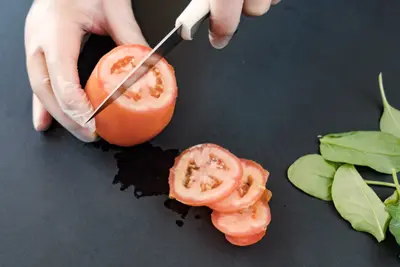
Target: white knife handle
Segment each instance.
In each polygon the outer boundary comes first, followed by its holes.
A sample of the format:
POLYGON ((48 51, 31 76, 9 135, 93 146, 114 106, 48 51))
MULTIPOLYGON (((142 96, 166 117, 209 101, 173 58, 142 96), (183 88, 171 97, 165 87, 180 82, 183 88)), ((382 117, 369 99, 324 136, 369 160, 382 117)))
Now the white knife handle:
POLYGON ((209 0, 192 0, 189 4, 176 20, 175 26, 183 25, 180 32, 182 39, 187 40, 192 40, 194 35, 203 21, 209 16, 210 8, 209 0))

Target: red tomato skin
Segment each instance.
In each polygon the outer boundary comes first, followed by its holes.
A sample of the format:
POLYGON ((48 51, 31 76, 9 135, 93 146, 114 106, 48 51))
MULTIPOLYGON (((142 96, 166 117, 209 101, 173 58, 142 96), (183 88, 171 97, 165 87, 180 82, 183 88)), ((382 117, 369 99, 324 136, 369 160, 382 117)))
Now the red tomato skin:
POLYGON ((260 208, 263 209, 264 207, 266 214, 266 220, 261 222, 258 226, 251 225, 244 228, 238 229, 234 226, 224 226, 219 223, 220 220, 226 216, 238 216, 243 211, 238 211, 230 213, 224 213, 216 211, 212 211, 211 218, 212 224, 221 232, 229 236, 242 237, 250 236, 255 234, 266 230, 271 221, 271 215, 270 208, 267 202, 266 195, 264 194, 259 200, 252 208, 255 206, 262 205, 260 208))
POLYGON ((248 246, 253 245, 257 243, 262 240, 265 235, 266 235, 266 231, 260 231, 262 232, 258 233, 248 236, 238 237, 233 236, 225 235, 226 240, 233 245, 238 246, 248 246))
MULTIPOLYGON (((208 206, 213 210, 221 212, 233 212, 241 210, 246 208, 249 207, 257 202, 259 198, 263 195, 264 191, 264 189, 260 188, 258 192, 254 196, 254 197, 250 199, 245 197, 236 205, 233 204, 231 205, 228 204, 227 201, 230 196, 212 204, 208 206)), ((261 173, 263 173, 263 178, 261 183, 264 187, 265 186, 268 180, 269 176, 269 172, 262 167, 261 165, 256 162, 252 160, 245 159, 241 159, 242 164, 246 165, 244 167, 249 166, 257 168, 260 172, 261 173)), ((236 192, 232 192, 233 195, 236 192)))
POLYGON ((175 179, 175 168, 180 160, 185 154, 197 149, 201 147, 207 147, 205 146, 211 147, 222 150, 228 155, 237 161, 238 165, 241 166, 240 161, 241 160, 228 150, 216 144, 210 143, 205 143, 201 144, 195 145, 184 150, 179 156, 175 158, 175 162, 171 169, 170 167, 169 178, 169 190, 170 188, 169 197, 170 199, 174 199, 184 204, 195 207, 206 206, 210 204, 220 200, 231 194, 233 190, 237 187, 240 182, 240 178, 243 173, 243 169, 240 167, 240 171, 237 175, 236 180, 237 180, 235 185, 230 192, 228 191, 218 197, 208 201, 203 201, 201 202, 193 198, 185 198, 181 197, 179 193, 175 191, 174 185, 175 179))

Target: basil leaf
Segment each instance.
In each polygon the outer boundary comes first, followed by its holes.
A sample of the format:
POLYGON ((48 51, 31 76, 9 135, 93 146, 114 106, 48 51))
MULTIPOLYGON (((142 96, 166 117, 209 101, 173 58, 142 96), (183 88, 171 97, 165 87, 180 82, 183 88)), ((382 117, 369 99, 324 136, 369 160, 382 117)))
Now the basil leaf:
POLYGON ((391 233, 395 238, 397 243, 400 245, 400 205, 398 201, 397 203, 388 205, 387 208, 386 208, 389 213, 391 217, 391 220, 389 226, 389 230, 391 233))
POLYGON ((393 194, 387 198, 384 202, 385 205, 388 205, 397 203, 399 200, 399 195, 396 189, 393 194))
POLYGON ((352 132, 329 134, 320 138, 320 151, 325 160, 369 167, 379 172, 387 174, 391 174, 393 169, 400 170, 400 139, 391 134, 378 131, 352 131, 352 132))
POLYGON ((297 159, 288 169, 287 173, 289 181, 295 186, 299 189, 308 194, 319 199, 328 201, 332 200, 331 193, 331 188, 333 180, 334 175, 336 171, 335 165, 328 162, 324 160, 322 156, 317 154, 308 154, 297 159))
POLYGON ((337 171, 334 177, 332 188, 332 197, 335 207, 340 215, 351 224, 354 229, 361 232, 366 232, 372 235, 380 242, 386 238, 386 231, 389 223, 390 217, 383 203, 376 194, 365 182, 354 166, 349 164, 343 164, 337 171))
POLYGON ((382 80, 382 73, 380 73, 379 78, 379 84, 384 110, 380 120, 380 131, 390 133, 398 137, 400 137, 400 111, 392 107, 389 103, 386 97, 382 80))

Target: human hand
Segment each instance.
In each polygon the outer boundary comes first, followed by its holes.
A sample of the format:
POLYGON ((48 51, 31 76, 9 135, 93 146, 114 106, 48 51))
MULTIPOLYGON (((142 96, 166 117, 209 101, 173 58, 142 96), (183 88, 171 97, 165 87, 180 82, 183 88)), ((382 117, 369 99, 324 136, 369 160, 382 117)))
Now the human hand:
POLYGON ((130 0, 34 0, 25 22, 25 40, 26 62, 29 79, 33 92, 33 120, 34 128, 38 131, 45 131, 50 125, 53 118, 80 140, 90 142, 97 140, 95 129, 95 119, 91 120, 88 124, 84 124, 91 114, 93 109, 80 83, 78 74, 77 65, 82 39, 86 33, 92 33, 100 35, 105 35, 109 34, 117 45, 128 43, 136 43, 148 45, 133 15, 130 0))
MULTIPOLYGON (((188 28, 195 23, 198 18, 202 17, 204 10, 210 10, 210 16, 209 39, 211 44, 214 48, 221 49, 225 47, 229 43, 237 29, 239 24, 241 15, 242 13, 248 16, 261 16, 266 13, 267 13, 271 6, 279 3, 282 0, 192 0, 190 3, 190 8, 188 8, 178 17, 177 21, 188 28)), ((191 39, 189 36, 184 39, 191 39)))

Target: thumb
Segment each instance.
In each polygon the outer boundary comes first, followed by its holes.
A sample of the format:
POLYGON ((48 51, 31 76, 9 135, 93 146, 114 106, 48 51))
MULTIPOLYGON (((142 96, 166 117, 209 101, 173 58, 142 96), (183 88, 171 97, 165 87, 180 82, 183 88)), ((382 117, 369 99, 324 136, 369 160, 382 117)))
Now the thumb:
POLYGON ((139 26, 137 23, 133 13, 131 4, 131 0, 114 0, 112 1, 104 1, 104 11, 106 15, 108 32, 114 41, 117 45, 128 44, 140 44, 144 45, 149 46, 143 35, 139 26))

